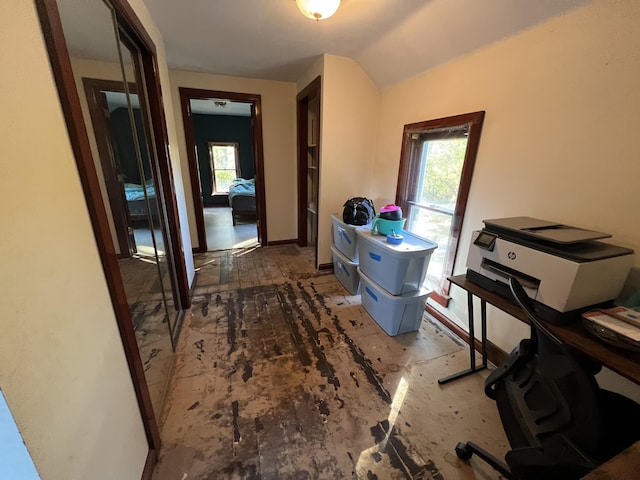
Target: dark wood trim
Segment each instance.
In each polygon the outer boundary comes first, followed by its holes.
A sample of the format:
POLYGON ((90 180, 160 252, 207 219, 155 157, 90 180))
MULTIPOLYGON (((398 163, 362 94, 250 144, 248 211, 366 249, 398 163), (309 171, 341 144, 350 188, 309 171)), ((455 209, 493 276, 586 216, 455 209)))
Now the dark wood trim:
POLYGON ((334 266, 333 263, 325 263, 323 264, 319 264, 318 266, 318 270, 323 271, 333 271, 334 266))
POLYGON ((448 295, 444 295, 434 291, 430 296, 429 298, 433 300, 437 303, 446 308, 448 308, 449 303, 451 299, 448 295))
MULTIPOLYGON (((451 236, 451 245, 455 248, 450 248, 444 265, 445 278, 452 274, 456 255, 458 249, 460 236, 462 229, 470 188, 478 150, 485 112, 481 111, 472 113, 456 116, 458 122, 466 122, 470 124, 467 146, 460 181, 460 187, 458 193, 454 215, 454 221, 451 236)), ((443 290, 445 294, 449 294, 450 286, 449 280, 445 280, 443 284, 443 290)))
MULTIPOLYGON (((469 333, 432 306, 427 303, 425 308, 427 313, 435 318, 441 324, 455 335, 464 341, 468 346, 470 339, 469 333)), ((487 356, 490 362, 496 365, 502 364, 507 357, 507 353, 502 350, 490 341, 487 341, 487 356)), ((479 352, 481 352, 482 346, 480 340, 476 339, 474 341, 474 349, 479 352)))
POLYGON ((147 455, 141 478, 141 480, 152 480, 154 469, 157 462, 157 453, 155 449, 150 449, 147 455))
POLYGON ((144 374, 144 369, 140 357, 132 321, 107 218, 106 209, 103 202, 76 86, 58 9, 55 0, 35 0, 54 78, 56 83, 63 113, 68 128, 69 138, 76 162, 87 204, 96 242, 124 349, 150 450, 158 450, 161 444, 159 432, 144 374))
POLYGON ((264 166, 263 131, 262 116, 261 95, 249 96, 241 94, 233 94, 239 96, 229 98, 233 100, 253 97, 251 110, 252 114, 254 146, 254 155, 256 186, 258 236, 258 240, 262 246, 268 245, 268 238, 266 208, 266 190, 264 166))
POLYGON ((119 26, 121 28, 130 36, 138 40, 142 43, 149 54, 153 57, 157 57, 157 53, 155 44, 131 6, 129 4, 127 0, 108 0, 114 7, 119 26))
POLYGON ((203 253, 207 251, 206 234, 204 220, 204 204, 202 198, 202 192, 200 182, 200 176, 198 166, 197 149, 195 143, 195 136, 191 116, 190 101, 191 97, 186 88, 179 87, 179 90, 185 140, 189 173, 189 178, 191 187, 198 242, 198 246, 193 248, 194 253, 203 253))
MULTIPOLYGON (((81 78, 84 88, 94 132, 101 166, 109 199, 109 207, 114 224, 120 252, 117 258, 130 258, 136 240, 127 232, 131 222, 122 186, 116 175, 115 160, 115 153, 112 145, 111 128, 104 111, 107 106, 103 104, 104 98, 101 91, 112 91, 125 92, 123 82, 90 78, 81 78)), ((136 84, 132 83, 128 85, 129 92, 136 93, 136 84)))
MULTIPOLYGON (((317 99, 318 104, 316 132, 316 149, 317 163, 315 167, 317 171, 318 190, 317 207, 321 204, 319 196, 320 188, 321 148, 321 140, 322 104, 321 100, 322 82, 321 76, 318 76, 299 92, 296 97, 297 105, 297 127, 298 179, 298 246, 306 246, 309 241, 307 229, 308 215, 307 203, 308 195, 308 131, 308 106, 310 101, 317 99)), ((317 266, 318 258, 318 242, 315 238, 315 260, 317 266)), ((317 237, 318 218, 316 214, 316 237, 317 237)))
POLYGON ((251 103, 253 131, 254 165, 256 184, 256 196, 258 239, 262 246, 268 246, 266 207, 266 188, 264 178, 264 159, 262 117, 261 95, 183 87, 179 87, 180 101, 187 154, 187 158, 197 232, 198 246, 193 248, 194 253, 203 253, 207 251, 206 234, 204 222, 203 204, 194 131, 191 118, 190 99, 222 98, 232 101, 251 103))
POLYGON ((267 246, 276 246, 293 244, 297 244, 298 240, 296 239, 288 239, 286 240, 270 241, 267 246))
POLYGON ((297 224, 298 236, 298 245, 302 247, 306 246, 308 242, 307 231, 307 191, 308 187, 307 166, 307 151, 306 147, 307 143, 308 127, 308 112, 307 101, 297 100, 297 118, 296 122, 297 128, 297 162, 298 178, 297 182, 298 198, 298 216, 297 224))
MULTIPOLYGON (((191 305, 191 300, 189 296, 189 285, 176 198, 174 178, 169 151, 169 146, 167 129, 163 106, 161 86, 159 80, 155 46, 144 28, 128 5, 122 9, 123 19, 120 23, 133 41, 139 40, 137 46, 141 54, 142 64, 143 85, 146 89, 149 100, 147 107, 151 118, 151 134, 149 139, 155 152, 156 162, 152 162, 152 166, 156 169, 158 183, 162 194, 161 198, 164 208, 158 213, 164 217, 168 235, 166 240, 174 269, 175 279, 171 278, 177 298, 175 304, 176 310, 188 309, 191 305)), ((117 0, 117 3, 127 3, 123 0, 117 0)))
POLYGON ((448 251, 445 257, 442 282, 439 286, 440 291, 434 293, 434 300, 446 307, 450 287, 450 283, 447 279, 452 273, 462 227, 470 188, 472 175, 476 160, 485 112, 479 111, 404 125, 403 137, 395 203, 408 213, 410 209, 409 200, 416 196, 416 182, 412 181, 416 176, 416 170, 419 166, 420 162, 417 142, 412 139, 413 134, 423 134, 427 131, 469 125, 469 133, 463 168, 461 175, 457 199, 452 221, 452 229, 448 251))

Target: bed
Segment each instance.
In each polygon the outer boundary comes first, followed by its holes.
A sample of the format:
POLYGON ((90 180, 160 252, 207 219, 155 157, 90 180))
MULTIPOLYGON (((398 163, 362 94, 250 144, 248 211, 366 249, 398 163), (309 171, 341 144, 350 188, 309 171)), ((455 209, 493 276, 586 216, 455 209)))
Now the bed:
POLYGON ((232 183, 229 189, 229 204, 232 209, 232 215, 233 225, 235 226, 239 217, 249 217, 256 218, 255 179, 246 180, 248 179, 237 178, 232 183))
POLYGON ((148 215, 147 202, 145 198, 145 190, 149 203, 152 216, 157 216, 157 206, 155 188, 152 180, 147 180, 144 186, 140 184, 130 183, 124 183, 125 196, 131 221, 148 221, 148 215))

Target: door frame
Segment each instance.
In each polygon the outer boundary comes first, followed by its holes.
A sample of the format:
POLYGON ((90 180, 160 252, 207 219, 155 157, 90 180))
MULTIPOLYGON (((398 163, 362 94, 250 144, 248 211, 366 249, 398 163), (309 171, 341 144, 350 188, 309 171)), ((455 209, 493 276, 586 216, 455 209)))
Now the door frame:
MULTIPOLYGON (((109 206, 113 220, 120 251, 119 258, 129 258, 135 251, 135 239, 129 229, 131 223, 122 185, 117 178, 114 163, 105 164, 108 158, 113 163, 115 156, 111 140, 111 128, 103 109, 108 107, 101 103, 103 91, 118 92, 125 92, 122 82, 84 77, 82 81, 84 87, 95 137, 100 157, 100 162, 109 198, 109 206)), ((131 93, 136 93, 136 84, 130 83, 128 88, 131 93)))
POLYGON ((256 194, 256 208, 258 239, 261 246, 268 246, 265 191, 261 95, 233 92, 179 87, 180 100, 190 180, 198 240, 198 246, 193 248, 194 253, 203 253, 207 251, 206 233, 204 219, 204 208, 196 150, 195 137, 191 115, 190 100, 195 99, 203 99, 218 98, 251 104, 252 129, 256 194))
MULTIPOLYGON (((297 154, 298 176, 298 246, 307 246, 309 241, 307 228, 308 216, 307 204, 308 186, 308 162, 307 164, 309 127, 308 120, 308 107, 310 100, 317 98, 318 103, 317 122, 314 126, 317 145, 317 164, 318 190, 317 209, 320 204, 320 192, 319 187, 321 156, 320 128, 322 120, 321 102, 322 84, 322 77, 318 76, 299 92, 296 97, 297 115, 297 154)), ((314 246, 316 267, 318 267, 318 244, 317 239, 314 246)), ((316 229, 318 220, 316 217, 316 229)))

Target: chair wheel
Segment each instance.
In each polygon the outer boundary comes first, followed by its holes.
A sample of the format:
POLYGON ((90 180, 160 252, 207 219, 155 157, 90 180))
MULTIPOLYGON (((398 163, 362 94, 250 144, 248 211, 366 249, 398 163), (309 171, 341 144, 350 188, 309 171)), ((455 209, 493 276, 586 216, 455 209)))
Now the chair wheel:
POLYGON ((461 460, 468 461, 471 457, 473 454, 473 452, 466 442, 460 442, 456 445, 455 450, 456 454, 461 460))

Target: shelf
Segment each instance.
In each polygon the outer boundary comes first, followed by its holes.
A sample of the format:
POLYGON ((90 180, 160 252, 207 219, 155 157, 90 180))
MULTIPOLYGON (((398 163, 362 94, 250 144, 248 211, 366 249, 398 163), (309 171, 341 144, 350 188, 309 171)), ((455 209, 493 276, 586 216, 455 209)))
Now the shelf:
POLYGON ((314 209, 310 207, 307 208, 308 213, 312 214, 313 215, 317 215, 317 211, 314 209))
POLYGON ((307 168, 313 170, 317 169, 317 166, 313 165, 308 165, 307 168))
POLYGON ((317 144, 310 144, 306 147, 310 149, 318 147, 317 146, 317 144))

